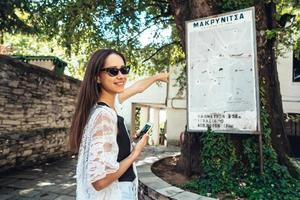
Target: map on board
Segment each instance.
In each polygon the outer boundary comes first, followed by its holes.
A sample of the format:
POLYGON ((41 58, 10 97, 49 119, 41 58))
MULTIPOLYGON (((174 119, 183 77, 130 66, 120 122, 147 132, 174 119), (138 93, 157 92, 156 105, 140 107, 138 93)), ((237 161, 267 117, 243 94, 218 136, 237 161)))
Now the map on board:
POLYGON ((187 38, 188 70, 188 129, 191 131, 205 131, 208 126, 219 132, 235 132, 239 133, 246 132, 257 132, 258 127, 257 100, 256 59, 253 8, 245 10, 187 22, 187 38))

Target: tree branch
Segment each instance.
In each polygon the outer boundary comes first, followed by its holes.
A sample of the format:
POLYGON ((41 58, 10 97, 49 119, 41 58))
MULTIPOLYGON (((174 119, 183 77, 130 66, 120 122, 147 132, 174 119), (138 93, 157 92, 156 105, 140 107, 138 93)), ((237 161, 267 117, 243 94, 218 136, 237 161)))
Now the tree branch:
POLYGON ((152 1, 164 4, 171 4, 167 1, 159 0, 154 0, 152 1))
MULTIPOLYGON (((153 24, 149 25, 140 31, 135 34, 137 35, 133 35, 135 36, 128 38, 130 39, 126 39, 128 43, 130 42, 137 37, 140 36, 141 32, 142 33, 151 27, 159 23, 165 21, 163 20, 155 20, 153 24)), ((120 41, 123 42, 125 42, 125 40, 120 41)))
POLYGON ((168 44, 166 44, 157 49, 153 54, 141 62, 143 63, 147 62, 149 60, 155 56, 155 55, 168 46, 170 46, 176 44, 180 44, 180 42, 178 41, 174 41, 168 44))

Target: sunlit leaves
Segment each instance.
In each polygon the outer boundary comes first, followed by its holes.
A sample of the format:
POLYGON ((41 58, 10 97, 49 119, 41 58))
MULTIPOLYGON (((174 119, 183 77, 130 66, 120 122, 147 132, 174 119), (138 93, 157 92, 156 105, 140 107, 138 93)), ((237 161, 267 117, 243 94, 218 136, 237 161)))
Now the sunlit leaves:
POLYGON ((16 33, 21 32, 28 33, 36 31, 31 22, 29 17, 32 11, 33 7, 33 3, 29 1, 21 0, 1 0, 0 3, 0 33, 8 32, 11 33, 16 33))
POLYGON ((222 0, 220 1, 219 2, 219 6, 223 12, 226 12, 236 10, 242 9, 250 7, 254 5, 254 0, 237 0, 239 1, 235 0, 222 0))
POLYGON ((114 48, 124 53, 128 59, 128 62, 133 65, 136 72, 142 71, 151 73, 161 70, 161 66, 167 65, 163 55, 167 55, 160 50, 161 56, 155 56, 146 64, 141 62, 152 55, 141 53, 144 52, 155 52, 155 50, 160 48, 164 49, 163 46, 172 43, 172 38, 162 38, 163 30, 168 29, 171 23, 169 2, 160 1, 120 0, 103 0, 99 1, 89 0, 79 0, 75 1, 67 0, 60 0, 52 1, 48 0, 46 1, 40 1, 33 18, 38 21, 42 32, 50 38, 57 38, 59 43, 65 48, 68 55, 82 51, 83 46, 87 47, 85 50, 87 55, 91 54, 94 50, 101 48, 114 48), (140 35, 146 30, 153 27, 157 27, 156 28, 149 43, 153 43, 153 46, 144 46, 139 39, 140 35))
MULTIPOLYGON (((84 65, 86 61, 87 56, 84 51, 79 51, 76 55, 71 53, 71 58, 65 54, 65 49, 58 45, 58 43, 56 39, 49 40, 45 37, 41 36, 42 35, 37 36, 31 35, 33 36, 18 34, 12 35, 8 34, 4 34, 4 45, 12 48, 12 52, 9 54, 16 55, 22 55, 26 56, 30 55, 41 56, 55 56, 63 60, 68 63, 67 70, 66 68, 65 73, 79 79, 82 79, 85 70, 84 65)), ((84 45, 82 49, 87 48, 84 45)))

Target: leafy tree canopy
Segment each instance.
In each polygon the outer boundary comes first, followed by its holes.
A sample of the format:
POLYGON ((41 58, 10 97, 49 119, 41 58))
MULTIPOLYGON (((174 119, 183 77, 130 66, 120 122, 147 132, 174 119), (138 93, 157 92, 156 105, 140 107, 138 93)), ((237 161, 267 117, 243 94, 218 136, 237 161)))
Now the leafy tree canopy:
MULTIPOLYGON (((184 62, 184 50, 181 49, 179 35, 173 18, 174 12, 171 8, 171 1, 163 0, 153 0, 149 1, 133 0, 52 0, 39 1, 17 0, 11 1, 5 0, 0 2, 0 32, 16 33, 21 31, 28 32, 39 29, 38 33, 43 35, 48 39, 55 39, 61 46, 65 48, 66 54, 70 57, 79 53, 84 53, 87 57, 95 50, 99 48, 108 47, 114 48, 123 52, 137 74, 146 73, 151 73, 165 69, 169 66, 184 62), (140 34, 151 28, 153 31, 153 38, 147 45, 143 45, 139 39, 140 34), (167 36, 162 33, 167 29, 171 29, 171 35, 167 36)), ((273 2, 277 4, 277 15, 278 25, 276 29, 267 31, 268 37, 271 38, 277 37, 280 42, 299 50, 300 9, 298 0, 274 0, 273 2)), ((223 12, 249 7, 253 5, 254 0, 219 0, 218 4, 223 12)), ((267 3, 272 1, 265 0, 267 3)))
POLYGON ((0 1, 0 44, 4 43, 3 42, 3 33, 12 33, 12 34, 21 32, 26 33, 32 33, 37 31, 36 27, 34 25, 30 19, 33 9, 35 6, 31 1, 19 0, 2 0, 4 1, 0 1))
POLYGON ((151 73, 165 69, 171 64, 176 63, 176 59, 171 52, 175 52, 175 55, 181 54, 182 58, 182 52, 178 45, 179 41, 175 34, 168 36, 163 35, 163 31, 167 29, 175 29, 172 20, 169 2, 165 1, 138 1, 126 0, 106 1, 83 0, 71 1, 59 0, 53 1, 49 0, 39 2, 38 9, 33 18, 39 23, 41 31, 51 38, 57 37, 60 44, 66 48, 68 56, 73 52, 78 53, 82 48, 82 44, 86 44, 85 49, 86 54, 89 54, 98 48, 109 47, 117 49, 125 54, 130 64, 134 66, 134 71, 139 74, 147 72, 151 73), (148 29, 155 27, 152 40, 145 46, 138 39, 140 35, 148 29))

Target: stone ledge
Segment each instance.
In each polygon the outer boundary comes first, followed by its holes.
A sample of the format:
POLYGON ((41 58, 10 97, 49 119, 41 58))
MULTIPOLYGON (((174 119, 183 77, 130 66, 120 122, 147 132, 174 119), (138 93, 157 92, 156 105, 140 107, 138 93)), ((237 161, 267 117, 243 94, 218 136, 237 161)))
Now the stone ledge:
MULTIPOLYGON (((216 200, 216 199, 208 197, 203 196, 183 190, 177 187, 171 185, 155 175, 151 170, 151 167, 158 159, 153 159, 152 158, 153 162, 144 163, 143 165, 137 166, 138 175, 139 179, 139 199, 144 200, 199 200, 216 200)), ((160 159, 162 159, 167 157, 174 156, 172 155, 166 155, 159 158, 160 159)))

